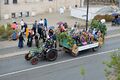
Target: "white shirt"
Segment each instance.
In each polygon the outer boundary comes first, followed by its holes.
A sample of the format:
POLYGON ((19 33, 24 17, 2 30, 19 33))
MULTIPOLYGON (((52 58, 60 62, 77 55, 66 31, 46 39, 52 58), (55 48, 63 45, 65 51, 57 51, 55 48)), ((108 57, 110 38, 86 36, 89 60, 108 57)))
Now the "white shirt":
POLYGON ((24 21, 22 21, 20 22, 21 26, 24 26, 24 21))
POLYGON ((41 20, 40 19, 39 24, 44 24, 44 22, 45 21, 41 20))

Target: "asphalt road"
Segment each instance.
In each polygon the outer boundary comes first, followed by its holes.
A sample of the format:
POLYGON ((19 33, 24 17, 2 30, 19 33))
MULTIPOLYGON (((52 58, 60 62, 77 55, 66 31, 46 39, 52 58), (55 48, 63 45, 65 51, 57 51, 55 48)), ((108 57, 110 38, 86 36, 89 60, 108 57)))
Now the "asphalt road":
POLYGON ((82 80, 80 74, 80 68, 81 66, 85 68, 86 73, 85 78, 85 80, 105 80, 104 72, 104 68, 103 61, 108 60, 109 60, 109 55, 107 54, 98 55, 87 57, 83 57, 86 56, 93 55, 99 53, 109 51, 118 48, 120 48, 120 43, 119 45, 120 39, 120 35, 119 37, 115 37, 110 39, 106 39, 105 44, 96 52, 92 52, 91 50, 80 52, 80 55, 76 58, 72 58, 74 57, 69 56, 69 54, 64 54, 64 52, 59 52, 59 54, 57 60, 53 62, 41 61, 36 65, 32 65, 28 62, 24 60, 24 55, 17 56, 1 59, 0 60, 0 80, 82 80), (71 59, 73 60, 70 60, 71 59), (66 61, 67 60, 69 61, 66 61))

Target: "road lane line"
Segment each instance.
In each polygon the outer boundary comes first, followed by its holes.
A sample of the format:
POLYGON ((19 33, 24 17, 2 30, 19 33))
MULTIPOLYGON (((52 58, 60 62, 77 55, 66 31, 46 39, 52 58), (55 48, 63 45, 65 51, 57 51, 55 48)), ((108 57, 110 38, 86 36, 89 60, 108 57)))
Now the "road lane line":
POLYGON ((27 69, 17 71, 4 74, 0 75, 0 78, 3 77, 16 74, 29 71, 37 69, 46 67, 55 65, 68 62, 74 61, 80 59, 86 58, 90 57, 104 54, 116 51, 118 51, 118 49, 114 49, 114 50, 107 51, 99 53, 94 54, 81 57, 71 59, 63 61, 57 62, 52 63, 40 66, 27 69))

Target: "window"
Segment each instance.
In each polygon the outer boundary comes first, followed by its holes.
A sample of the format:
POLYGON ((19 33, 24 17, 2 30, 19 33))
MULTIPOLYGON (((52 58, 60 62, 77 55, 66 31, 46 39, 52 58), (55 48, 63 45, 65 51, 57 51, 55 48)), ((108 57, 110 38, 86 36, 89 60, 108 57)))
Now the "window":
POLYGON ((19 14, 19 17, 22 17, 23 15, 23 13, 21 11, 19 14))
POLYGON ((50 1, 54 1, 52 0, 47 0, 50 1))
POLYGON ((11 13, 12 18, 15 18, 16 16, 16 14, 15 13, 11 13))
POLYGON ((4 0, 4 4, 9 4, 9 0, 4 0))
POLYGON ((29 11, 27 11, 25 15, 27 17, 29 17, 29 11))
POLYGON ((39 0, 42 2, 43 2, 43 0, 39 0))
POLYGON ((13 0, 13 4, 17 4, 17 0, 13 0))

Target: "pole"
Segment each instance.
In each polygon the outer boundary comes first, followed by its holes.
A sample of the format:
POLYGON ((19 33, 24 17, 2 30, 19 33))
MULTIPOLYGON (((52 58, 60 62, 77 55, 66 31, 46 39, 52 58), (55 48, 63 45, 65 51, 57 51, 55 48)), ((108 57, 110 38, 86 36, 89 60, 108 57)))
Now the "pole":
POLYGON ((2 7, 1 9, 2 5, 1 0, 0 1, 0 21, 1 19, 1 11, 2 7))
POLYGON ((118 2, 118 6, 120 9, 120 0, 118 2))
POLYGON ((89 0, 87 0, 87 8, 86 19, 86 32, 88 28, 88 19, 89 7, 89 0))

